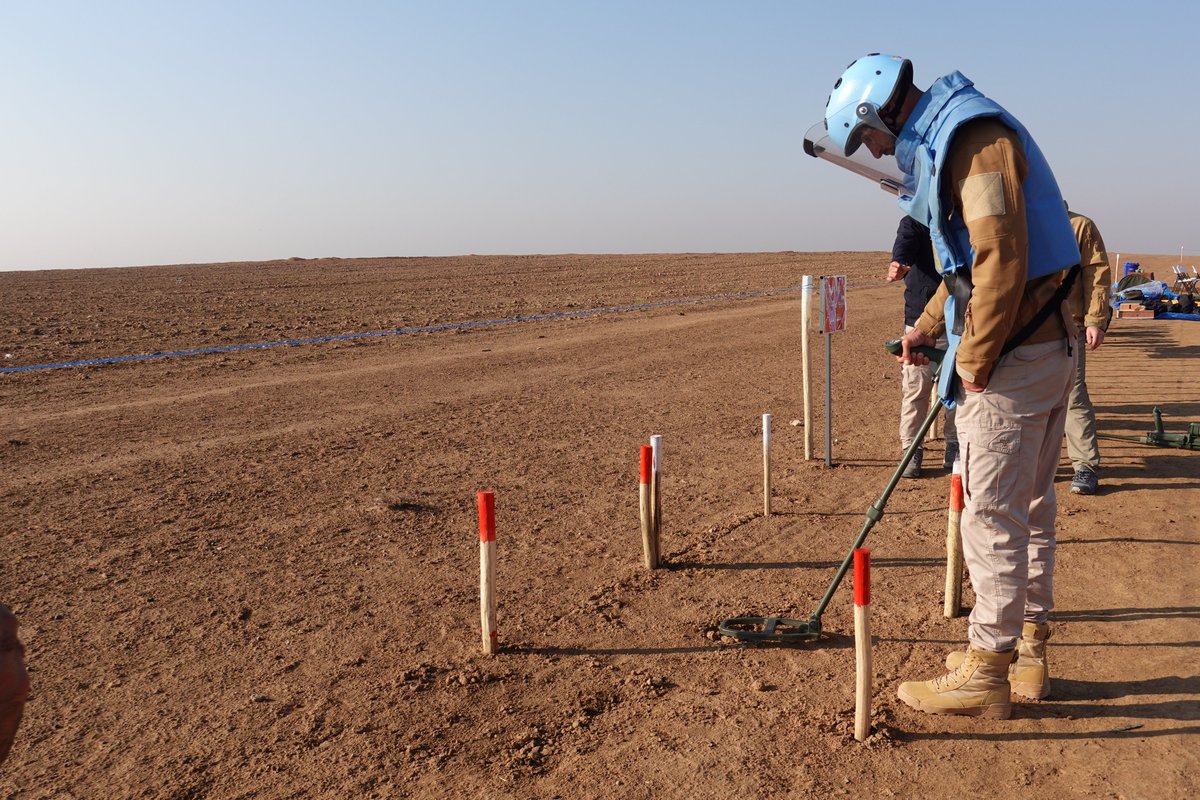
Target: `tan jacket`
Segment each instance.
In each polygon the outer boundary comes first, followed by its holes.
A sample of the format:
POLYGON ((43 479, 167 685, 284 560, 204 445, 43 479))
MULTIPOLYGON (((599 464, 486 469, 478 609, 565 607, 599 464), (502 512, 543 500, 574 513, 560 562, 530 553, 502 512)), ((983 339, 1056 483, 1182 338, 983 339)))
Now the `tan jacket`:
MULTIPOLYGON (((956 357, 956 370, 962 379, 975 383, 986 383, 1005 343, 1048 301, 1067 273, 1060 272, 1028 282, 1028 234, 1022 187, 1029 168, 1018 134, 992 117, 967 122, 956 133, 945 163, 946 177, 953 190, 954 213, 964 218, 975 257, 971 270, 973 288, 956 357)), ((944 329, 944 304, 949 292, 944 282, 914 326, 937 339, 944 329)), ((1059 314, 1052 314, 1023 344, 1040 343, 1076 334, 1072 323, 1068 332, 1059 314)))
POLYGON ((1094 222, 1088 217, 1069 211, 1069 218, 1076 235, 1081 254, 1081 271, 1072 289, 1067 302, 1077 325, 1107 329, 1112 315, 1112 309, 1109 303, 1109 291, 1112 280, 1108 257, 1102 237, 1094 222))

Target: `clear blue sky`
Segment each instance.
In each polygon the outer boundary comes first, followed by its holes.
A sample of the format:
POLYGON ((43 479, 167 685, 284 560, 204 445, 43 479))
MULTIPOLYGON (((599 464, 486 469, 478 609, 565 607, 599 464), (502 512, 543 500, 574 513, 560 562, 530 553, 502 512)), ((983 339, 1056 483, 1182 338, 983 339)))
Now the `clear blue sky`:
POLYGON ((832 82, 852 59, 873 50, 912 58, 919 87, 956 68, 1023 120, 1044 150, 1072 207, 1095 217, 1112 251, 1200 254, 1200 69, 1197 54, 1200 15, 1194 2, 893 3, 507 0, 154 2, 0 1, 0 269, 109 266, 304 257, 510 253, 831 250, 888 250, 899 213, 891 197, 864 180, 802 154, 802 135, 821 115, 832 82))

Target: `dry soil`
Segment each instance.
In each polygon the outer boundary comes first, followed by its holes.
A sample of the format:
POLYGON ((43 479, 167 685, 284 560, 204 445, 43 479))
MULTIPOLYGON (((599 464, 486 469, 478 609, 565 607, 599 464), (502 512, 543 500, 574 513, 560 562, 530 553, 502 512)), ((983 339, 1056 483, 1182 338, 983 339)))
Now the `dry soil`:
MULTIPOLYGON (((866 544, 873 550, 874 734, 863 744, 853 740, 853 615, 848 581, 825 614, 823 640, 797 646, 745 645, 717 635, 720 620, 741 614, 809 615, 897 464, 898 367, 880 346, 901 328, 901 288, 882 282, 887 256, 877 253, 326 259, 0 274, 0 368, 56 364, 348 335, 327 341, 0 373, 0 597, 20 616, 34 688, 14 750, 0 772, 0 795, 13 798, 586 797, 1073 797, 1186 798, 1198 796, 1200 454, 1104 440, 1100 495, 1071 496, 1066 454, 1057 480, 1060 524, 1050 699, 1019 704, 1007 722, 921 715, 895 698, 898 681, 936 675, 947 652, 964 642, 966 621, 941 616, 948 484, 938 439, 931 440, 926 478, 901 482, 866 544), (832 465, 824 464, 824 340, 812 337, 814 458, 804 459, 799 291, 803 275, 849 275, 849 331, 832 336, 832 465), (496 491, 500 654, 480 652, 476 490, 496 491), (662 570, 643 569, 638 518, 638 446, 664 436, 662 570), (761 414, 774 414, 774 514, 762 516, 761 414)), ((1143 434, 1157 403, 1171 431, 1200 420, 1200 323, 1119 320, 1089 363, 1089 384, 1103 433, 1143 434)), ((1143 257, 1165 272, 1170 258, 1143 257)))

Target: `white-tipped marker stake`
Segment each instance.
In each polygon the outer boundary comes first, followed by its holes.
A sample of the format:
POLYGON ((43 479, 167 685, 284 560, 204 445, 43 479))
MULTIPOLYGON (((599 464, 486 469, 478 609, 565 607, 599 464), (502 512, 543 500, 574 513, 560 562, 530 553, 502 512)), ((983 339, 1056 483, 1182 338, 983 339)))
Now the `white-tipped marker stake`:
POLYGON ((661 514, 662 484, 661 480, 662 462, 662 435, 652 435, 650 439, 652 452, 651 495, 652 523, 652 541, 654 549, 654 563, 656 567, 661 561, 661 514))
POLYGON ((650 486, 653 460, 652 447, 644 444, 640 449, 640 464, 639 507, 645 568, 652 570, 657 568, 656 548, 654 540, 653 519, 653 512, 650 486))
POLYGON ((961 531, 961 518, 964 506, 963 488, 960 473, 951 474, 951 486, 948 516, 947 541, 947 560, 944 599, 944 617, 948 619, 956 618, 961 613, 961 602, 963 559, 961 531))
POLYGON ((870 550, 859 548, 854 550, 854 620, 856 655, 856 691, 855 737, 858 742, 866 741, 871 732, 872 672, 872 649, 870 619, 870 550))
POLYGON ((494 504, 494 493, 489 491, 479 491, 477 495, 479 518, 480 548, 480 605, 482 644, 484 654, 493 655, 498 652, 497 629, 496 631, 497 606, 495 596, 495 562, 496 542, 494 504))
POLYGON ((771 458, 772 414, 763 414, 762 420, 763 432, 763 464, 764 486, 764 516, 771 516, 771 458))
POLYGON ((812 430, 811 366, 809 341, 810 331, 810 315, 813 287, 812 276, 804 275, 802 282, 801 320, 802 328, 802 368, 804 423, 804 460, 810 460, 812 456, 813 441, 812 430))

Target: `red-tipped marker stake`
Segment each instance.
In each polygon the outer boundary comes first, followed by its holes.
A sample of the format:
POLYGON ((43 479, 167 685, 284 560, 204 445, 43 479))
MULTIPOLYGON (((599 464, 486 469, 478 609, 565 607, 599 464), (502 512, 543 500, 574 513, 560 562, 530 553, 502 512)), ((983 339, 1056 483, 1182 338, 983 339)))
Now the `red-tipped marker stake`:
POLYGON ((650 491, 651 487, 653 454, 651 445, 642 445, 640 449, 640 470, 639 505, 644 558, 644 562, 647 568, 651 570, 657 568, 656 549, 654 543, 653 518, 650 491))
POLYGON ((477 494, 479 521, 480 549, 480 605, 482 644, 484 654, 493 655, 498 652, 498 646, 496 626, 497 610, 495 595, 495 560, 496 538, 494 506, 494 492, 480 490, 477 494))
POLYGON ((854 568, 855 638, 856 646, 856 698, 855 737, 857 741, 864 741, 870 736, 871 722, 872 646, 870 624, 870 550, 858 548, 853 552, 854 568))
POLYGON ((961 534, 961 518, 964 507, 963 485, 960 474, 952 474, 948 516, 947 541, 947 561, 944 600, 944 617, 950 619, 959 616, 961 609, 963 558, 961 534))

